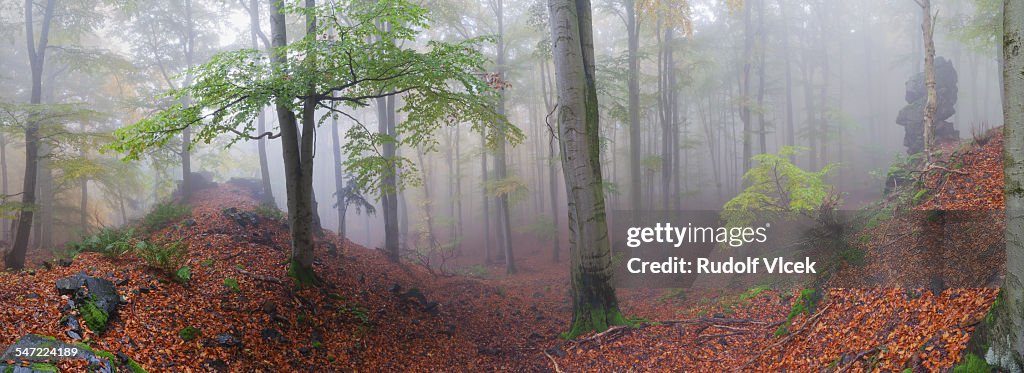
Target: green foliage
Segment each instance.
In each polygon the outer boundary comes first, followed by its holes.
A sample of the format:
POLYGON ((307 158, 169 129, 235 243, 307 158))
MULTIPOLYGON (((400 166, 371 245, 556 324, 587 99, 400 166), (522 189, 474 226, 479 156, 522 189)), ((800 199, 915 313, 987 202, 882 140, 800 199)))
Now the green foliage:
POLYGON ((183 341, 188 342, 193 340, 198 337, 201 333, 200 329, 193 326, 187 326, 179 331, 178 334, 183 341))
POLYGON ((236 292, 240 292, 240 287, 239 282, 234 278, 230 277, 223 279, 223 284, 227 287, 233 292, 238 293, 236 292))
POLYGON ((953 371, 955 373, 987 373, 992 371, 991 366, 982 358, 972 353, 968 353, 958 365, 954 366, 953 371))
POLYGON ((135 232, 131 229, 104 228, 95 234, 84 238, 80 241, 76 242, 71 242, 66 245, 67 250, 72 254, 82 252, 95 252, 111 258, 119 257, 130 251, 132 246, 131 244, 135 232))
POLYGON ((180 204, 173 202, 158 203, 142 220, 141 225, 147 232, 153 232, 173 222, 177 222, 191 214, 191 206, 180 204))
POLYGON ((510 176, 503 179, 489 179, 485 184, 485 188, 489 196, 496 197, 506 197, 512 201, 519 201, 526 197, 528 190, 526 182, 518 177, 510 176))
POLYGON ((154 243, 147 241, 139 241, 135 246, 134 254, 145 261, 148 265, 161 271, 169 275, 176 275, 179 270, 187 259, 188 249, 187 244, 182 241, 175 241, 162 244, 154 243))
POLYGON ((759 285, 749 289, 743 293, 739 296, 740 301, 746 301, 752 299, 756 297, 765 291, 770 290, 770 286, 766 285, 759 285))
POLYGON ((288 57, 283 63, 271 65, 263 52, 247 49, 217 53, 208 62, 188 71, 194 78, 192 85, 167 92, 166 96, 175 101, 191 96, 193 106, 174 105, 138 122, 114 131, 115 141, 106 148, 126 154, 128 159, 139 159, 148 150, 170 144, 184 128, 191 127, 194 142, 209 143, 222 134, 230 135, 227 146, 250 138, 255 130, 255 117, 267 106, 281 104, 300 116, 303 99, 310 98, 323 107, 331 109, 315 120, 321 124, 328 116, 337 115, 355 119, 351 110, 369 105, 378 97, 401 95, 403 122, 397 124, 395 134, 381 134, 357 120, 347 134, 345 167, 361 190, 377 190, 383 177, 392 176, 400 166, 403 176, 414 175, 412 163, 400 157, 383 157, 381 147, 386 144, 433 150, 437 142, 435 136, 442 127, 466 123, 478 131, 485 130, 490 146, 503 138, 513 145, 522 141, 523 133, 495 111, 495 89, 480 74, 491 62, 479 51, 485 39, 472 39, 454 43, 429 41, 424 44, 416 40, 419 32, 429 27, 427 9, 408 0, 388 0, 378 1, 343 0, 320 3, 311 10, 287 1, 281 11, 291 15, 316 15, 318 28, 287 45, 271 52, 288 57), (389 24, 387 28, 377 27, 381 22, 389 24))
POLYGON ((279 222, 284 220, 285 216, 283 212, 279 209, 273 206, 262 204, 255 208, 254 212, 258 215, 265 218, 275 221, 279 222))
POLYGON ((557 238, 558 228, 551 217, 546 215, 540 215, 532 219, 528 224, 517 226, 515 229, 521 233, 527 233, 544 240, 553 240, 557 238))
POLYGON ((797 213, 810 216, 826 203, 838 203, 833 193, 833 188, 824 180, 835 166, 828 165, 816 172, 803 170, 789 161, 788 156, 800 153, 802 148, 785 146, 776 154, 760 154, 753 157, 757 164, 742 177, 749 186, 742 192, 724 204, 722 215, 730 226, 747 226, 754 221, 756 213, 797 213))
POLYGON ((486 277, 489 273, 489 268, 483 265, 477 264, 462 270, 461 274, 468 277, 482 278, 486 277))
POLYGON ((929 189, 921 188, 914 195, 912 199, 912 204, 917 205, 924 201, 924 200, 928 195, 930 191, 929 189))
POLYGON ((182 266, 175 274, 175 280, 181 283, 186 283, 190 280, 192 276, 191 269, 189 266, 182 266))
POLYGON ((364 307, 357 305, 344 304, 340 307, 339 311, 344 314, 346 314, 358 321, 361 324, 366 325, 370 323, 369 311, 364 307))
POLYGON ((774 332, 774 336, 778 337, 788 333, 790 324, 791 324, 794 318, 801 314, 805 314, 810 315, 814 308, 818 299, 815 289, 803 289, 794 301, 790 311, 785 322, 774 332))
POLYGON ((641 166, 645 171, 654 172, 658 171, 662 168, 663 161, 662 157, 653 155, 645 157, 641 160, 641 166))

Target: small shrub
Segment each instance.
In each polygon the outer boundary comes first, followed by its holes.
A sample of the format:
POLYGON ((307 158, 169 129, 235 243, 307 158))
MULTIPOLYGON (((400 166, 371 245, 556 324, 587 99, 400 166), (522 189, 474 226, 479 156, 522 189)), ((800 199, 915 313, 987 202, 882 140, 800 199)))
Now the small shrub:
POLYGON ((131 229, 122 229, 104 228, 95 234, 82 239, 82 241, 69 243, 67 246, 68 251, 73 255, 81 252, 96 252, 108 257, 118 257, 126 253, 131 250, 131 242, 134 236, 134 231, 131 229))
POLYGON ((175 280, 181 283, 186 283, 190 280, 192 275, 190 266, 183 266, 176 272, 175 276, 175 280))
POLYGON ((176 241, 164 244, 157 244, 146 241, 139 241, 135 247, 135 255, 147 262, 148 265, 164 272, 169 275, 176 274, 183 264, 186 258, 188 251, 188 245, 181 241, 176 241))
POLYGON ((193 326, 189 326, 180 330, 178 334, 181 339, 186 342, 192 341, 201 334, 201 330, 193 326))
POLYGON ((223 284, 227 287, 233 292, 240 292, 240 287, 239 282, 234 278, 230 278, 230 277, 224 279, 223 284))
POLYGON ((254 209, 254 212, 258 215, 263 217, 269 219, 276 221, 283 221, 285 216, 283 212, 279 209, 271 205, 261 204, 254 209))
POLYGON ((191 207, 187 205, 173 202, 166 202, 157 205, 142 219, 141 226, 148 232, 156 231, 170 223, 178 221, 191 214, 191 207))

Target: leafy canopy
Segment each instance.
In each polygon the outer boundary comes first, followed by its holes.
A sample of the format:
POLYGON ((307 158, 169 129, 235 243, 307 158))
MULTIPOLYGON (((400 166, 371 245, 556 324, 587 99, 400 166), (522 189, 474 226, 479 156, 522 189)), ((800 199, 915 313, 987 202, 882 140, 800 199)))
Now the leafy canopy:
POLYGON ((753 157, 757 164, 742 177, 749 186, 742 192, 724 204, 723 215, 729 226, 742 226, 749 225, 759 213, 780 213, 784 215, 795 213, 807 216, 811 216, 834 196, 832 187, 824 179, 837 165, 830 164, 817 171, 804 170, 790 162, 788 156, 797 154, 805 149, 801 147, 785 146, 776 154, 760 154, 753 157))
MULTIPOLYGON (((209 143, 220 135, 230 134, 228 146, 240 140, 277 136, 271 133, 255 134, 254 120, 262 109, 280 100, 300 117, 303 100, 312 97, 319 109, 318 125, 333 115, 345 116, 357 124, 348 131, 346 168, 355 175, 360 188, 376 184, 397 166, 410 163, 400 158, 382 156, 378 148, 388 143, 433 149, 437 142, 434 136, 441 126, 468 123, 478 132, 486 126, 503 130, 511 143, 522 141, 523 134, 494 111, 495 92, 481 76, 487 60, 477 49, 483 38, 453 43, 430 41, 415 47, 418 30, 429 28, 426 9, 405 0, 383 0, 379 1, 341 0, 308 9, 287 0, 282 10, 286 13, 317 16, 317 30, 294 42, 270 52, 288 56, 287 62, 272 66, 261 51, 247 49, 218 53, 208 62, 188 71, 195 79, 191 86, 171 90, 166 94, 175 101, 190 95, 193 106, 175 105, 138 122, 115 131, 115 140, 108 148, 126 154, 126 159, 138 159, 147 149, 165 146, 187 127, 192 127, 194 140, 209 143), (400 94, 404 121, 397 124, 396 136, 376 133, 351 115, 351 110, 371 105, 375 99, 400 94)), ((489 143, 496 142, 496 131, 487 131, 489 143)))

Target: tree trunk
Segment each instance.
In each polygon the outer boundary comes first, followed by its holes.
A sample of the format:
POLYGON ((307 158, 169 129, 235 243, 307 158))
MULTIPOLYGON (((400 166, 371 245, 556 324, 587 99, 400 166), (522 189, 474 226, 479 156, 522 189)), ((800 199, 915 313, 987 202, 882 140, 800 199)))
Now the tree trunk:
POLYGON ((758 5, 758 29, 759 37, 758 54, 759 58, 758 65, 758 83, 757 106, 757 111, 759 130, 758 128, 759 151, 762 154, 768 151, 766 141, 767 128, 765 120, 765 109, 764 104, 765 88, 766 56, 767 50, 766 46, 767 38, 767 31, 764 26, 765 10, 764 0, 759 0, 758 5))
POLYGON ((750 106, 750 76, 753 40, 753 32, 751 22, 752 0, 744 1, 744 39, 742 59, 742 68, 741 85, 740 118, 743 124, 742 136, 743 158, 743 167, 742 172, 745 173, 751 168, 752 160, 752 128, 750 106))
POLYGON ((334 161, 333 169, 334 173, 336 209, 338 222, 337 227, 337 232, 343 241, 346 237, 345 217, 347 210, 346 196, 344 192, 344 175, 342 167, 342 162, 341 147, 337 117, 333 115, 331 125, 332 145, 332 150, 334 161))
POLYGON ((486 129, 481 129, 481 151, 482 197, 484 228, 484 250, 485 264, 492 264, 492 257, 490 219, 488 191, 486 187, 488 183, 487 158, 488 146, 486 142, 486 129))
POLYGON ((927 94, 926 104, 924 114, 924 151, 927 160, 930 164, 933 138, 934 119, 937 107, 937 99, 936 84, 934 72, 934 61, 935 49, 933 37, 933 30, 931 8, 931 0, 918 0, 921 6, 923 19, 922 26, 923 41, 925 52, 925 56, 924 63, 927 94))
MULTIPOLYGON (((314 244, 312 237, 312 152, 314 116, 313 107, 308 99, 303 105, 303 117, 301 139, 295 113, 291 111, 289 99, 277 97, 276 108, 281 134, 281 142, 285 173, 288 215, 290 226, 292 253, 290 260, 289 274, 301 285, 314 285, 319 282, 313 269, 314 244)), ((267 0, 271 10, 270 17, 272 45, 276 49, 282 49, 287 43, 285 15, 281 8, 281 2, 274 0, 267 0)), ((271 52, 271 63, 280 65, 285 63, 286 56, 279 53, 271 52)), ((312 30, 315 20, 307 20, 307 27, 312 30)), ((312 0, 307 0, 307 6, 311 6, 312 0)))
POLYGON ((612 325, 619 325, 628 323, 619 310, 614 288, 611 284, 612 260, 606 218, 600 161, 599 109, 596 94, 591 8, 590 0, 548 0, 557 86, 560 153, 568 198, 571 268, 571 292, 573 304, 573 320, 567 336, 571 338, 592 331, 602 331, 612 325))
MULTIPOLYGON (((786 14, 785 0, 778 0, 778 4, 781 18, 781 36, 784 62, 786 113, 786 146, 795 146, 795 135, 792 91, 791 62, 790 57, 789 34, 789 26, 786 14)), ((795 162, 795 153, 789 156, 790 162, 795 162)))
POLYGON ((999 299, 990 312, 994 317, 991 323, 986 322, 979 329, 980 337, 989 348, 983 352, 989 364, 999 367, 1002 371, 1018 372, 1024 369, 1024 186, 1024 108, 1024 59, 1021 49, 1024 38, 1024 3, 1014 0, 1004 0, 1003 5, 1003 90, 1004 142, 1005 218, 1006 272, 999 299))
MULTIPOLYGON (((257 133, 261 136, 257 143, 260 166, 261 181, 263 192, 263 198, 262 203, 269 206, 276 206, 275 200, 273 196, 272 187, 270 179, 268 160, 266 149, 266 145, 267 139, 261 135, 266 132, 266 120, 264 110, 260 109, 257 118, 257 133)), ((259 0, 250 0, 249 8, 250 18, 250 28, 251 48, 259 51, 258 39, 260 19, 259 18, 259 0)), ((343 232, 338 232, 344 237, 343 232)))
MULTIPOLYGON (((191 128, 186 126, 181 133, 182 139, 182 146, 180 152, 182 167, 182 176, 181 193, 183 200, 187 202, 191 195, 191 160, 190 156, 191 136, 191 128)), ((193 18, 191 6, 193 0, 185 0, 184 4, 186 23, 187 27, 186 34, 185 55, 186 65, 189 70, 193 67, 194 47, 195 40, 193 18)), ((191 85, 192 79, 192 73, 187 73, 185 82, 182 87, 187 87, 191 85)), ((188 95, 183 98, 183 106, 188 108, 191 104, 191 99, 188 95)))
MULTIPOLYGON (((11 249, 5 256, 4 261, 7 268, 19 269, 24 267, 25 261, 33 220, 33 210, 36 203, 36 183, 39 139, 38 134, 39 124, 35 116, 30 116, 25 128, 25 167, 22 192, 22 204, 16 232, 15 241, 11 249)), ((43 69, 51 22, 54 14, 55 0, 47 0, 40 30, 40 37, 37 45, 34 37, 33 14, 34 3, 30 0, 25 0, 25 21, 27 45, 31 68, 32 82, 30 104, 41 104, 43 69)))
POLYGON ((630 201, 632 209, 642 209, 641 186, 642 173, 641 160, 641 138, 639 104, 639 69, 638 65, 639 31, 635 0, 624 0, 623 4, 625 13, 628 43, 628 94, 629 146, 630 201))
MULTIPOLYGON (((502 194, 497 196, 497 204, 499 239, 499 248, 503 250, 506 267, 506 272, 510 274, 515 273, 516 269, 511 242, 511 230, 508 195, 502 194)), ((495 0, 495 8, 498 28, 497 41, 497 74, 503 81, 505 78, 506 50, 504 40, 504 17, 503 0, 495 0)), ((503 126, 498 128, 497 139, 497 147, 494 158, 496 177, 497 181, 504 182, 508 178, 506 156, 506 130, 503 126)), ((498 90, 497 114, 505 116, 505 99, 504 90, 498 90)))
MULTIPOLYGON (((3 193, 5 203, 10 196, 9 186, 7 160, 7 156, 6 152, 7 148, 6 134, 0 133, 0 193, 3 193)), ((7 221, 0 223, 0 240, 7 242, 9 242, 10 238, 11 225, 7 221)))

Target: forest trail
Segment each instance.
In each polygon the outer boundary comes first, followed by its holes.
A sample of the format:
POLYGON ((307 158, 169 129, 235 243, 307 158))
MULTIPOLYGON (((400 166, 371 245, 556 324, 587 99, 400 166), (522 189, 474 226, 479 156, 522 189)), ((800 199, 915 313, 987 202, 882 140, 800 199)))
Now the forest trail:
MULTIPOLYGON (((774 336, 801 297, 799 293, 756 288, 741 293, 705 290, 676 291, 635 289, 619 290, 624 313, 655 322, 638 328, 619 328, 567 342, 557 336, 569 323, 567 264, 550 263, 548 250, 523 250, 520 275, 502 276, 500 264, 452 277, 436 277, 417 265, 389 263, 381 251, 363 248, 327 232, 318 246, 316 269, 328 285, 320 289, 294 290, 287 275, 287 226, 275 217, 257 214, 257 203, 245 187, 227 184, 196 192, 191 217, 150 234, 146 239, 159 242, 183 240, 190 248, 187 264, 193 272, 187 285, 174 282, 130 254, 113 259, 94 253, 81 253, 70 266, 37 267, 27 272, 0 272, 0 285, 9 290, 0 296, 2 329, 50 335, 71 343, 60 321, 64 301, 54 288, 54 281, 81 272, 114 280, 127 302, 104 334, 85 333, 94 348, 127 354, 151 371, 339 371, 353 369, 373 371, 679 371, 840 371, 865 369, 931 371, 953 367, 966 345, 970 333, 996 298, 996 290, 988 288, 948 289, 936 296, 927 290, 871 289, 831 289, 817 308, 793 315, 787 335, 774 336), (178 333, 187 326, 199 329, 199 337, 186 343, 178 333), (226 278, 238 281, 237 291, 226 285, 226 278), (332 244, 340 249, 335 256, 326 251, 332 244), (238 345, 220 343, 235 337, 238 345)), ((918 205, 933 208, 1000 208, 1000 137, 959 155, 965 174, 955 174, 934 187, 939 191, 918 205), (984 188, 967 187, 984 179, 984 188)), ((889 251, 874 249, 890 227, 905 223, 898 216, 874 226, 871 241, 863 243, 868 264, 837 276, 856 277, 889 251)), ((10 345, 23 335, 3 333, 0 345, 10 345)), ((62 362, 59 367, 71 371, 76 363, 62 362)))

